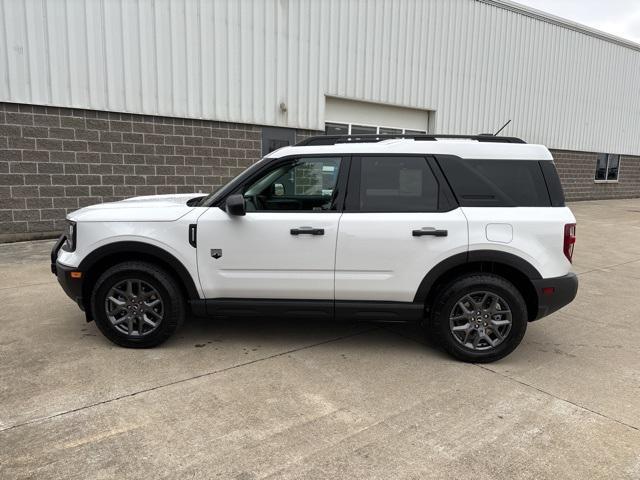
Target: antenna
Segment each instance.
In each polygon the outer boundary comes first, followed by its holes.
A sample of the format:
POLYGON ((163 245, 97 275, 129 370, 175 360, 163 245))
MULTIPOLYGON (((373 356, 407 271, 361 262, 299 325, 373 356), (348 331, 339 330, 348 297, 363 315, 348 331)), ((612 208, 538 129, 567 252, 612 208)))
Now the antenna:
POLYGON ((492 135, 496 136, 502 131, 510 124, 512 120, 510 119, 495 133, 492 135))

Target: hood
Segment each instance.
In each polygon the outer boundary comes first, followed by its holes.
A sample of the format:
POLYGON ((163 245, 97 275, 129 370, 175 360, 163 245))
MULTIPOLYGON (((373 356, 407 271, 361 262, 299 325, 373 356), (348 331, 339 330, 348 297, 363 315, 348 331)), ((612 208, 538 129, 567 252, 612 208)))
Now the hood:
POLYGON ((68 219, 75 221, 93 221, 97 222, 114 221, 175 221, 196 207, 187 205, 188 201, 195 198, 203 197, 203 194, 189 193, 191 194, 172 194, 134 197, 120 201, 94 205, 82 208, 69 214, 68 219))

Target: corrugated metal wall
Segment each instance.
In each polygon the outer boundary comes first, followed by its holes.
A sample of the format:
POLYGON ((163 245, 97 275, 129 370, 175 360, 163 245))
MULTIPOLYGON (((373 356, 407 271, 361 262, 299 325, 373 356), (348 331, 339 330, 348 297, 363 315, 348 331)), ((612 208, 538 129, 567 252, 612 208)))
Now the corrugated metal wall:
POLYGON ((475 133, 495 130, 509 118, 514 122, 506 132, 556 148, 640 154, 640 51, 476 0, 0 0, 0 100, 19 102, 318 129, 324 125, 324 94, 435 110, 436 131, 444 133, 475 133), (284 101, 286 113, 278 106, 284 101))

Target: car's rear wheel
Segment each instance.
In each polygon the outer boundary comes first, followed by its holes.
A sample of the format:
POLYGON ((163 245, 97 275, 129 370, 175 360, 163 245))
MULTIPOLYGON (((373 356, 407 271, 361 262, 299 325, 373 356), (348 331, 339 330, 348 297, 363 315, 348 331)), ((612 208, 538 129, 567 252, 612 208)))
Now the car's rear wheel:
POLYGON ((143 262, 126 262, 110 268, 99 277, 94 287, 91 302, 94 318, 99 329, 109 340, 124 347, 139 348, 153 347, 163 342, 173 334, 183 322, 186 314, 183 295, 179 286, 172 276, 154 264, 143 262))
POLYGON ((472 274, 458 278, 441 289, 437 295, 431 312, 430 331, 445 350, 458 359, 469 362, 490 362, 500 359, 512 352, 521 342, 527 327, 527 309, 525 301, 516 287, 504 278, 489 274, 472 274))

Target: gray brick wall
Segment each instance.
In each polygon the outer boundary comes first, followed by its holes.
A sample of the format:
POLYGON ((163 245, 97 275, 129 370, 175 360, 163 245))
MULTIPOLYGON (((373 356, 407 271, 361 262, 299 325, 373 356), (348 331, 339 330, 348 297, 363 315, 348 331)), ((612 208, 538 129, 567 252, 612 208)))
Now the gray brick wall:
POLYGON ((208 192, 218 188, 261 157, 261 128, 250 125, 37 106, 0 103, 0 241, 47 237, 62 230, 64 217, 69 212, 87 205, 141 195, 193 192, 208 192))
MULTIPOLYGON (((63 229, 63 219, 67 213, 87 205, 141 195, 194 192, 209 192, 218 188, 261 157, 261 127, 252 125, 138 115, 4 103, 0 103, 0 241, 51 237, 63 229)), ((553 151, 568 200, 640 197, 640 157, 622 156, 620 179, 618 184, 597 184, 593 182, 596 154, 587 152, 553 151)), ((299 130, 295 133, 297 141, 319 132, 299 130)))
POLYGON ((594 178, 596 167, 597 153, 556 150, 552 150, 558 172, 562 182, 565 194, 567 200, 572 201, 600 199, 629 198, 640 197, 640 156, 621 156, 619 179, 617 183, 595 183, 594 178))

